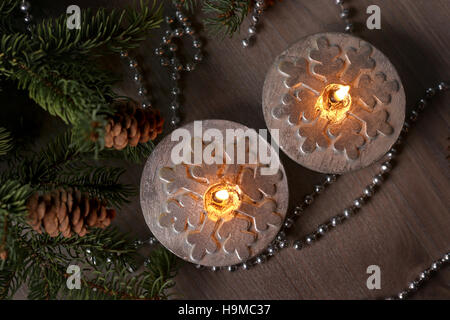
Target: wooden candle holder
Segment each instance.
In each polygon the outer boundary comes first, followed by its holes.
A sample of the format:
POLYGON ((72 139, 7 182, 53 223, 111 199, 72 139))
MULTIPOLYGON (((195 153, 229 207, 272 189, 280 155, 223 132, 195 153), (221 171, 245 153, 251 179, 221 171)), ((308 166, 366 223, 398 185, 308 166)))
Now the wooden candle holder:
POLYGON ((263 110, 266 123, 270 131, 279 130, 280 147, 290 158, 309 169, 325 173, 341 173, 366 167, 382 157, 393 145, 401 132, 405 115, 405 94, 399 75, 386 56, 366 41, 348 34, 336 33, 322 33, 306 37, 278 56, 268 72, 263 89, 263 110), (338 100, 341 92, 345 101, 338 100))
MULTIPOLYGON (((168 249, 184 260, 206 266, 228 266, 243 262, 261 253, 274 239, 281 227, 285 217, 288 204, 288 186, 283 166, 280 162, 275 174, 267 175, 261 174, 262 164, 237 164, 235 151, 233 164, 207 164, 203 161, 198 165, 187 163, 174 164, 171 158, 172 149, 180 142, 172 141, 169 134, 158 144, 146 163, 141 180, 141 205, 146 222, 154 236, 168 249)), ((211 128, 218 129, 225 138, 225 129, 237 129, 248 130, 245 126, 225 120, 207 120, 202 122, 204 130, 211 128)), ((190 123, 182 128, 188 130, 193 138, 202 140, 202 137, 194 137, 194 124, 190 123)), ((267 142, 263 141, 258 147, 265 148, 271 153, 275 152, 267 142)), ((202 152, 207 149, 208 144, 203 144, 202 152)), ((248 146, 244 152, 250 152, 248 146)))

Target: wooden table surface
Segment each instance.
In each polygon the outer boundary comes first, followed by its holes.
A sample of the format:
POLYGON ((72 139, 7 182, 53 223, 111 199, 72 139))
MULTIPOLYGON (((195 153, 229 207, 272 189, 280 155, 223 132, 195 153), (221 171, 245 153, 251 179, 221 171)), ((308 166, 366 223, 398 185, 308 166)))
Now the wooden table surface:
MULTIPOLYGON (((192 265, 184 263, 177 277, 176 292, 179 298, 194 299, 372 299, 394 294, 402 289, 435 259, 450 251, 449 111, 450 93, 445 93, 429 106, 409 135, 393 172, 373 198, 357 215, 306 249, 298 251, 291 248, 283 251, 268 262, 249 271, 240 270, 236 272, 198 270, 192 265), (366 286, 367 275, 366 270, 369 265, 378 265, 381 269, 381 290, 369 290, 366 286)), ((206 44, 207 57, 197 70, 185 77, 184 123, 204 119, 225 119, 239 122, 256 129, 265 128, 261 105, 262 88, 266 72, 276 56, 299 39, 309 34, 331 31, 342 31, 344 27, 333 0, 285 0, 277 3, 264 14, 263 23, 254 46, 246 50, 242 48, 240 39, 246 34, 247 22, 242 29, 242 34, 230 39, 209 39, 206 44)), ((376 4, 381 8, 382 29, 374 31, 365 28, 356 34, 372 43, 389 57, 401 76, 406 92, 408 110, 423 95, 424 89, 442 79, 449 80, 450 0, 360 0, 350 2, 355 12, 353 20, 365 25, 367 5, 376 4)), ((338 213, 358 195, 379 167, 378 163, 370 167, 342 176, 298 219, 288 235, 289 239, 302 237, 314 230, 316 226, 338 213)), ((139 50, 138 59, 163 112, 169 117, 168 102, 170 83, 166 70, 161 69, 153 52, 163 32, 158 30, 139 50)), ((312 190, 314 184, 323 180, 324 176, 299 166, 282 153, 281 158, 289 178, 291 208, 312 190)), ((119 215, 117 222, 122 228, 144 238, 150 235, 140 210, 139 199, 135 198, 119 215)), ((437 274, 415 297, 445 299, 450 299, 450 271, 448 267, 437 274)), ((67 4, 93 5, 124 6, 130 0, 98 1, 70 1, 58 3, 62 12, 67 4)), ((129 165, 125 181, 139 185, 142 166, 129 165)), ((132 96, 136 89, 129 80, 121 86, 123 92, 132 96)), ((53 1, 46 1, 56 7, 53 1)))

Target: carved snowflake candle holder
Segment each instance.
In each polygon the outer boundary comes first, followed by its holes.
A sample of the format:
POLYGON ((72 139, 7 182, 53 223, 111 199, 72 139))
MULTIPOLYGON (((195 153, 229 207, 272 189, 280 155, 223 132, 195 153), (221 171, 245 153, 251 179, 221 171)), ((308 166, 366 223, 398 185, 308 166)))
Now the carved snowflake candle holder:
MULTIPOLYGON (((237 164, 239 139, 225 142, 233 148, 223 147, 223 164, 205 164, 193 165, 189 160, 177 165, 172 162, 171 151, 180 142, 172 141, 168 135, 157 146, 146 163, 141 180, 141 205, 146 222, 154 236, 167 248, 182 259, 205 266, 227 266, 243 262, 261 253, 273 240, 280 229, 285 218, 288 202, 288 189, 284 169, 276 157, 278 168, 274 174, 264 175, 261 170, 264 166, 258 161, 253 164, 237 164), (233 155, 226 154, 226 150, 234 150, 233 155)), ((245 126, 233 122, 221 120, 208 120, 202 122, 204 131, 210 128, 218 129, 226 138, 225 129, 237 129, 248 130, 245 126)), ((275 152, 266 141, 262 139, 257 148, 267 148, 268 155, 275 152)), ((194 125, 192 123, 182 127, 191 133, 193 140, 203 138, 194 136, 194 125)), ((245 158, 249 159, 250 150, 248 141, 245 141, 245 158)), ((212 143, 201 142, 203 153, 212 143)))
POLYGON ((342 173, 368 166, 386 153, 395 142, 401 131, 405 115, 405 93, 398 74, 394 67, 384 55, 369 43, 352 35, 337 33, 322 33, 307 37, 295 44, 277 58, 266 77, 263 93, 263 112, 269 130, 279 129, 280 147, 293 160, 310 169, 326 173, 342 173))

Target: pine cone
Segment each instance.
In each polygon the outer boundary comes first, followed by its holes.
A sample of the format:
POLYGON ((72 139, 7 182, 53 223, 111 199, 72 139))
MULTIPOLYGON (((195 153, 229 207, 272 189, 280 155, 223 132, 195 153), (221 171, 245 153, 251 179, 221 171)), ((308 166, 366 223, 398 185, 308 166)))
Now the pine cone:
POLYGON ((8 251, 5 249, 1 248, 0 251, 0 260, 6 260, 8 256, 8 251))
POLYGON ((32 228, 39 233, 46 232, 52 237, 57 237, 60 233, 65 237, 70 237, 75 233, 81 236, 86 235, 88 227, 93 227, 104 228, 108 226, 116 214, 115 209, 107 209, 104 203, 95 198, 90 199, 87 194, 82 194, 79 190, 71 191, 57 190, 47 194, 41 195, 37 193, 30 197, 27 203, 27 207, 29 212, 28 221, 32 228))
POLYGON ((105 130, 104 140, 106 148, 114 148, 118 150, 122 150, 128 145, 135 147, 139 143, 144 143, 150 140, 154 140, 162 131, 164 121, 158 110, 143 108, 135 102, 131 100, 120 99, 115 101, 112 106, 118 109, 117 110, 113 117, 109 118, 105 130))

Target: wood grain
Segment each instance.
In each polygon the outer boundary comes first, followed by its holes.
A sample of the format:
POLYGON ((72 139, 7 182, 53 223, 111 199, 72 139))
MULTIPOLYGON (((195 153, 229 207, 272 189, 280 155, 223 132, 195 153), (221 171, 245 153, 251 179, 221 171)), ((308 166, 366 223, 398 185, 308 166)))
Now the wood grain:
MULTIPOLYGON (((267 263, 248 271, 214 273, 206 270, 196 270, 193 265, 184 264, 179 273, 175 290, 180 298, 200 299, 371 299, 397 293, 434 260, 450 250, 450 179, 448 162, 449 134, 449 93, 435 99, 425 111, 407 139, 395 169, 380 190, 359 214, 310 247, 300 251, 285 250, 267 263), (382 290, 368 290, 366 268, 373 263, 381 267, 382 290)), ((239 35, 232 39, 212 39, 206 44, 207 55, 205 63, 185 78, 184 123, 202 119, 225 119, 235 121, 256 129, 266 127, 261 110, 261 96, 265 74, 277 55, 304 36, 320 32, 341 32, 344 27, 333 0, 286 0, 267 10, 255 45, 247 50, 242 49, 239 35)), ((361 0, 350 2, 354 10, 353 21, 364 23, 367 17, 365 10, 368 5, 375 4, 381 7, 382 29, 371 31, 364 28, 357 34, 384 52, 397 68, 405 88, 408 106, 412 106, 423 94, 426 86, 433 85, 450 74, 449 46, 450 4, 449 0, 361 0)), ((355 198, 377 170, 378 163, 362 170, 346 174, 322 194, 296 223, 288 237, 292 239, 308 234, 319 224, 340 211, 355 198)), ((140 49, 138 59, 164 113, 168 115, 170 82, 166 71, 159 66, 152 49, 159 43, 162 31, 158 30, 140 49)), ((290 200, 291 209, 324 176, 299 166, 282 153, 281 157, 289 180, 290 200)), ((120 214, 116 221, 121 228, 143 238, 150 235, 140 209, 139 199, 135 198, 120 214)), ((450 269, 441 270, 414 298, 433 299, 450 299, 450 269)), ((128 0, 52 1, 46 3, 56 12, 63 12, 68 4, 79 3, 83 6, 105 5, 111 7, 129 5, 128 0)), ((138 186, 143 166, 129 164, 125 181, 138 186)), ((122 85, 122 91, 132 95, 137 91, 131 80, 122 85)), ((247 27, 243 26, 242 38, 247 27)))

